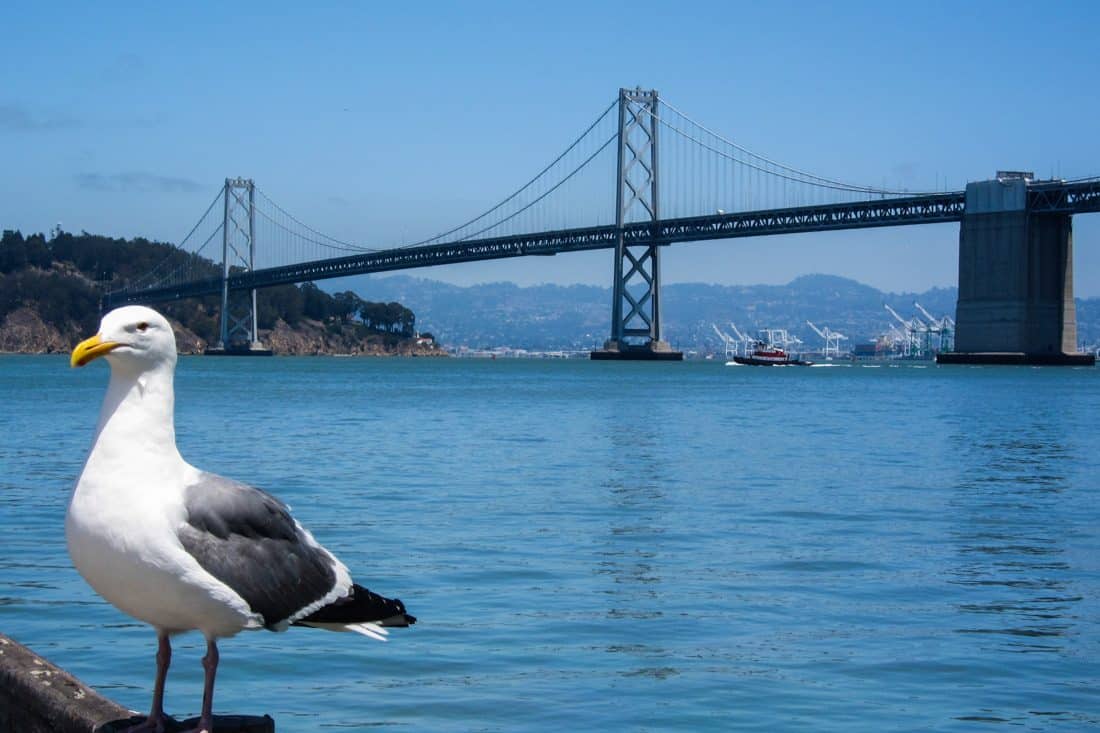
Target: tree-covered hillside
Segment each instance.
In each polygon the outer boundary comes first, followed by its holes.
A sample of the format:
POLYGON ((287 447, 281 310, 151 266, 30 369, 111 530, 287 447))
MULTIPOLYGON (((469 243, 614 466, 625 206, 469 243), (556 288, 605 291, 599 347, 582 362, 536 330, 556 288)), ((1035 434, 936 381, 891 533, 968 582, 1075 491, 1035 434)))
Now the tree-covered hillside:
MULTIPOLYGON (((186 265, 199 274, 219 275, 219 265, 168 244, 141 239, 123 240, 83 233, 54 232, 49 238, 41 234, 24 235, 20 231, 5 230, 0 238, 0 325, 13 311, 28 309, 46 326, 60 334, 62 340, 70 342, 96 330, 105 293, 155 269, 165 273, 186 265)), ((410 338, 415 332, 416 318, 412 311, 398 303, 371 303, 350 291, 330 294, 309 282, 300 286, 284 285, 258 291, 258 328, 271 330, 280 321, 294 329, 306 318, 324 325, 332 331, 349 331, 354 335, 384 334, 398 338, 410 338)), ((156 307, 208 344, 218 340, 220 299, 215 295, 198 299, 160 304, 156 307)))

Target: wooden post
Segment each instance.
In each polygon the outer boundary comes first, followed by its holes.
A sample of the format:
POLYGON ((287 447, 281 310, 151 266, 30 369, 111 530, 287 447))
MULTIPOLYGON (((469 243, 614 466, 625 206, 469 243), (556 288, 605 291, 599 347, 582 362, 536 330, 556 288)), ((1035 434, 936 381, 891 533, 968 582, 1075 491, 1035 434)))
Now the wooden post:
MULTIPOLYGON (((124 707, 102 696, 73 676, 7 636, 0 634, 0 733, 113 733, 143 719, 124 707)), ((216 733, 274 733, 274 720, 268 716, 214 716, 216 733)), ((180 723, 169 720, 167 733, 194 728, 198 718, 180 723)))

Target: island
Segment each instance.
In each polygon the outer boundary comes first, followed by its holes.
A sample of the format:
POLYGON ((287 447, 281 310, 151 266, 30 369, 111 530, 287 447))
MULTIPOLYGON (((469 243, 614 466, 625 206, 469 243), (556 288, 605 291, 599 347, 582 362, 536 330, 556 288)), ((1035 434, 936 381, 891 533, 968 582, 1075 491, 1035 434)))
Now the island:
MULTIPOLYGON (((74 234, 57 229, 48 236, 38 233, 25 236, 18 230, 4 230, 0 240, 0 353, 67 353, 83 336, 95 330, 105 302, 105 293, 144 273, 186 266, 217 275, 220 265, 170 244, 138 238, 120 239, 86 233, 74 234)), ((417 332, 415 313, 397 302, 381 303, 365 300, 352 291, 329 293, 310 283, 277 286, 257 291, 257 317, 260 340, 277 355, 440 356, 448 355, 431 334, 417 332)), ((175 328, 178 351, 183 354, 200 354, 218 339, 220 300, 216 295, 156 305, 175 328)))

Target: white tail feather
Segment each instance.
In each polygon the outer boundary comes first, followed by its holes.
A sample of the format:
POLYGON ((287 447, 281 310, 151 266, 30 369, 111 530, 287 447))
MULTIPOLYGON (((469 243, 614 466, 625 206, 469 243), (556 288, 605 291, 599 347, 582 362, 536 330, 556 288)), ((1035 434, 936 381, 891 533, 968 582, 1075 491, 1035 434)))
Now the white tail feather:
POLYGON ((388 631, 380 626, 370 622, 355 624, 349 624, 344 628, 381 641, 387 641, 388 631))
POLYGON ((330 631, 345 632, 355 632, 379 641, 387 642, 388 631, 380 626, 372 622, 352 623, 303 622, 301 624, 330 631))

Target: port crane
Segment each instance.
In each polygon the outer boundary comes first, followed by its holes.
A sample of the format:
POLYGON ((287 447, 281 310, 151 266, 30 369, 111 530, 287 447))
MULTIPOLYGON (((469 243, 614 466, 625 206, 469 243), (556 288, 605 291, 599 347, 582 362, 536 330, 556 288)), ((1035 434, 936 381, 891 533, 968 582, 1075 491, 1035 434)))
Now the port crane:
POLYGON ((936 342, 935 349, 937 353, 941 351, 951 351, 953 347, 954 321, 951 317, 946 315, 942 318, 938 319, 934 317, 923 307, 918 302, 914 301, 914 306, 928 319, 929 323, 928 329, 930 333, 936 336, 936 342))
POLYGON ((816 325, 809 321, 806 321, 807 325, 820 337, 824 340, 823 356, 827 359, 840 356, 840 340, 847 340, 846 336, 838 332, 833 331, 827 326, 820 330, 816 325))
POLYGON ((761 329, 757 332, 760 336, 757 340, 769 345, 777 346, 789 353, 793 353, 797 349, 791 349, 803 343, 798 337, 791 334, 785 329, 761 329))
POLYGON ((899 355, 904 358, 910 357, 911 341, 910 337, 907 333, 900 330, 894 324, 890 324, 885 337, 890 350, 895 356, 899 355))
POLYGON ((712 323, 712 328, 722 342, 724 347, 724 356, 729 359, 738 354, 738 343, 735 339, 719 329, 716 325, 712 323))
POLYGON ((745 356, 748 356, 752 351, 757 339, 748 336, 737 328, 737 327, 733 322, 729 322, 730 327, 740 343, 742 351, 745 356))
POLYGON ((924 358, 930 350, 928 325, 916 317, 908 320, 904 319, 888 304, 884 304, 885 309, 898 321, 902 328, 903 342, 903 357, 924 358))

